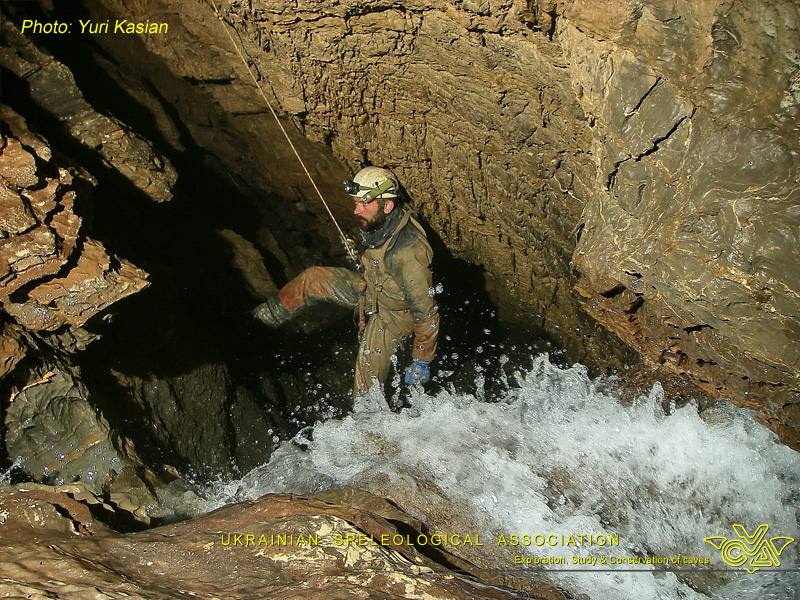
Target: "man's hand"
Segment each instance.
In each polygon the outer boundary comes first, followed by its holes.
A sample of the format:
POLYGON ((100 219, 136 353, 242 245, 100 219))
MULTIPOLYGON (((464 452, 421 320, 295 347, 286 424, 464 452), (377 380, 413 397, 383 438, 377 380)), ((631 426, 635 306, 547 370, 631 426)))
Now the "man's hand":
POLYGON ((415 359, 406 374, 404 380, 407 385, 424 384, 430 381, 430 361, 424 361, 415 359))

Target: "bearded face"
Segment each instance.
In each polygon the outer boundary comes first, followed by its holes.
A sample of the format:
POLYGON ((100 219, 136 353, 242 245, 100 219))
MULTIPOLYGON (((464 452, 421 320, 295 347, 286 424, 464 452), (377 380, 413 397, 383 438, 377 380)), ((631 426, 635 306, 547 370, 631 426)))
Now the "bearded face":
POLYGON ((361 229, 366 232, 371 232, 381 227, 386 222, 388 215, 382 210, 378 210, 370 219, 365 216, 359 215, 359 220, 361 224, 361 229))
POLYGON ((366 204, 357 201, 354 212, 359 221, 362 231, 367 232, 373 231, 381 227, 386 221, 390 212, 393 207, 393 202, 387 213, 387 201, 383 201, 379 199, 366 204))

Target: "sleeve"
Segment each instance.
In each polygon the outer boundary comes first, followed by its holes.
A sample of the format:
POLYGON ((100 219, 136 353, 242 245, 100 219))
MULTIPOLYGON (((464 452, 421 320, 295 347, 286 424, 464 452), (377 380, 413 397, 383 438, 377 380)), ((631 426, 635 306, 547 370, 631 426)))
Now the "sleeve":
POLYGON ((430 362, 435 356, 440 323, 438 310, 433 293, 432 275, 430 267, 432 252, 425 239, 417 236, 414 241, 394 256, 393 265, 398 282, 401 286, 414 323, 414 345, 412 351, 412 358, 430 362))

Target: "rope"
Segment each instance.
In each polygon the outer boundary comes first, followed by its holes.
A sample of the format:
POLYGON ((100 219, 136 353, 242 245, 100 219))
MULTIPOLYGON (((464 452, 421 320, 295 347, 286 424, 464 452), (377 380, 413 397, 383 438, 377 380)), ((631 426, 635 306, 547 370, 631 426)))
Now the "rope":
MULTIPOLYGON (((228 27, 225 26, 225 21, 220 13, 214 0, 210 0, 214 13, 223 25, 223 27, 231 43, 239 56, 275 120, 299 162, 326 210, 331 218, 342 240, 344 246, 348 254, 355 264, 359 266, 359 260, 351 241, 346 237, 304 162, 268 99, 259 82, 255 76, 239 46, 234 39, 228 27)), ((231 24, 230 26, 235 32, 235 27, 231 24)))

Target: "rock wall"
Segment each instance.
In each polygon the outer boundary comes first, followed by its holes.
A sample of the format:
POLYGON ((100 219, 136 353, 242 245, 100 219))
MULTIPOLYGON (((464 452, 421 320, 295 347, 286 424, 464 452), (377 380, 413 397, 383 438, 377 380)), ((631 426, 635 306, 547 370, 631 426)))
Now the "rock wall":
POLYGON ((647 2, 628 3, 622 10, 608 10, 617 3, 571 2, 558 28, 578 99, 593 124, 592 152, 597 164, 581 221, 582 233, 573 261, 580 276, 578 291, 587 298, 586 309, 650 361, 689 378, 715 396, 728 395, 741 404, 755 408, 763 420, 796 446, 800 427, 797 381, 800 355, 799 289, 800 191, 798 187, 800 103, 800 11, 794 2, 673 3, 647 2))
POLYGON ((514 600, 519 599, 562 600, 566 597, 550 585, 531 583, 531 577, 519 578, 522 586, 513 590, 494 583, 494 573, 482 573, 480 567, 455 556, 442 546, 415 544, 418 535, 427 540, 420 523, 385 500, 358 490, 343 488, 320 498, 270 494, 254 502, 230 506, 187 522, 120 536, 94 517, 76 489, 25 485, 0 490, 0 540, 5 548, 0 560, 3 576, 0 591, 9 596, 112 598, 130 596, 151 600, 189 596, 202 599, 289 598, 417 598, 459 600, 514 600))
POLYGON ((46 140, 32 133, 23 119, 6 106, 1 114, 5 133, 0 150, 0 237, 0 305, 2 309, 2 344, 0 348, 0 377, 4 377, 2 416, 4 450, 19 469, 40 480, 65 484, 80 479, 115 503, 134 496, 137 506, 157 504, 148 487, 157 479, 145 467, 130 442, 111 429, 107 421, 90 402, 90 395, 70 357, 75 351, 82 349, 96 337, 82 327, 89 319, 112 304, 147 287, 146 273, 123 259, 108 254, 102 244, 81 232, 82 220, 73 209, 78 202, 85 206, 95 181, 88 173, 62 156, 54 155, 46 140), (28 366, 12 384, 8 376, 27 357, 28 366))
MULTIPOLYGON (((284 367, 273 363, 274 348, 248 319, 250 308, 276 289, 258 246, 223 225, 225 210, 240 213, 236 220, 249 221, 247 202, 212 185, 183 183, 175 199, 177 171, 168 157, 120 119, 94 107, 87 96, 97 89, 78 82, 72 70, 22 32, 3 14, 3 99, 29 117, 29 122, 8 105, 2 108, 3 141, 0 147, 0 296, 2 323, 0 366, 3 388, 0 465, 39 481, 58 483, 86 481, 96 493, 116 496, 121 486, 140 487, 141 503, 157 513, 151 488, 164 484, 144 464, 171 480, 176 470, 209 479, 246 471, 266 460, 275 444, 306 424, 296 402, 317 381, 294 360, 284 367), (148 272, 110 252, 109 246, 134 257, 148 272), (223 211, 215 201, 220 197, 231 206, 223 211), (214 209, 213 219, 204 218, 208 208, 214 209), (128 297, 123 309, 113 305, 128 297)), ((319 251, 295 237, 318 219, 288 202, 288 209, 263 207, 263 221, 270 224, 283 211, 285 230, 275 227, 281 245, 299 247, 289 259, 268 225, 249 233, 259 246, 270 249, 270 266, 278 272, 319 251)), ((179 137, 156 136, 160 146, 184 164, 194 161, 172 147, 182 145, 179 137)), ((140 87, 133 89, 144 102, 159 104, 152 92, 140 87)), ((159 122, 170 133, 178 132, 172 120, 162 112, 159 122)), ((353 363, 345 352, 343 371, 353 363)))
MULTIPOLYGON (((571 233, 583 207, 572 187, 574 172, 594 168, 586 150, 591 142, 557 45, 544 35, 534 34, 533 16, 518 14, 510 4, 499 7, 500 16, 489 15, 495 7, 474 8, 442 5, 381 3, 375 5, 310 3, 299 8, 290 3, 220 3, 226 25, 205 5, 190 5, 177 12, 169 2, 155 1, 144 3, 86 1, 86 17, 98 22, 147 14, 151 22, 169 23, 169 34, 145 36, 96 35, 94 39, 128 72, 136 73, 157 88, 194 141, 214 155, 242 187, 273 192, 292 201, 324 226, 313 226, 336 254, 336 232, 230 41, 226 29, 246 53, 268 99, 280 113, 338 220, 347 228, 353 225, 350 202, 338 183, 366 164, 385 164, 396 170, 413 200, 413 206, 451 251, 483 266, 488 285, 508 316, 543 328, 569 348, 572 358, 598 366, 609 358, 616 366, 634 360, 585 314, 571 288, 575 280, 568 267, 575 240, 571 233)), ((298 245, 279 249, 302 265, 298 245)), ((160 132, 167 140, 170 128, 160 127, 160 132)))
MULTIPOLYGON (((245 52, 269 100, 314 144, 303 147, 324 183, 366 164, 389 165, 398 172, 418 210, 451 250, 484 266, 488 284, 509 315, 542 325, 586 362, 630 360, 586 318, 584 310, 664 371, 686 375, 710 393, 750 405, 787 440, 797 440, 798 300, 796 286, 798 222, 797 211, 798 11, 795 2, 748 2, 540 1, 325 3, 264 1, 220 3, 218 8, 245 52), (335 167, 325 147, 347 168, 335 167)), ((300 193, 317 214, 322 213, 290 156, 267 136, 278 133, 212 8, 195 4, 178 13, 168 1, 94 0, 85 4, 94 18, 147 16, 172 27, 168 35, 128 39, 99 35, 95 39, 122 62, 163 84, 172 79, 188 80, 222 109, 213 134, 186 110, 178 109, 197 139, 243 180, 283 193, 300 193), (141 66, 143 50, 158 70, 141 66)), ((327 189, 338 215, 346 212, 346 199, 327 189)), ((180 93, 178 106, 188 105, 191 95, 180 93)))

